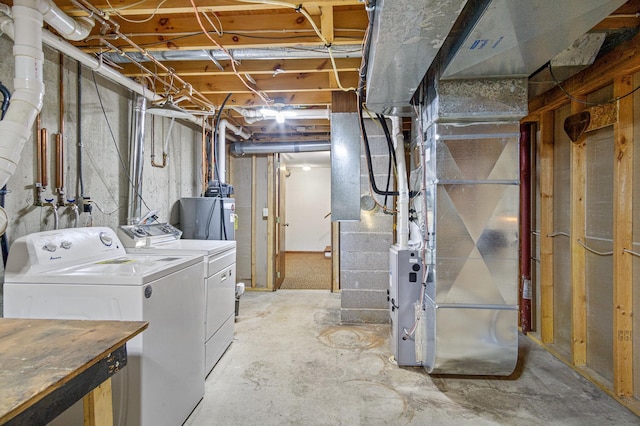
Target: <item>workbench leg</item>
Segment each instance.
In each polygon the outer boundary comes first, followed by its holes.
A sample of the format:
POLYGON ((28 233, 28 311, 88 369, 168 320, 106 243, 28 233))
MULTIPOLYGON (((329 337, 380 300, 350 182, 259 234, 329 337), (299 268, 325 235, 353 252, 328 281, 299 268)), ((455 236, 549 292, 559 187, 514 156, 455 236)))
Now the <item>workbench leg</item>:
POLYGON ((83 398, 84 414, 84 426, 113 426, 112 395, 111 378, 109 378, 83 398))

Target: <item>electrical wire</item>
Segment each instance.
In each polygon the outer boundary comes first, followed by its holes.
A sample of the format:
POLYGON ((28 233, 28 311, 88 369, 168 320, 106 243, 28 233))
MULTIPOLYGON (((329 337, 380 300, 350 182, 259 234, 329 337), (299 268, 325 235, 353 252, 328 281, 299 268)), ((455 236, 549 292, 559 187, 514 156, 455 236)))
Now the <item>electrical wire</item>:
POLYGON ((310 24, 327 49, 329 55, 337 85, 341 90, 346 92, 351 91, 356 91, 356 88, 352 87, 346 88, 342 85, 331 46, 333 44, 326 39, 302 4, 297 5, 281 1, 267 0, 236 0, 245 3, 259 3, 264 4, 284 7, 293 9, 304 16, 310 24))
POLYGON ((255 89, 249 85, 237 70, 236 65, 236 61, 228 50, 213 39, 209 33, 207 32, 202 23, 199 12, 194 0, 190 0, 194 10, 196 19, 202 30, 207 37, 220 49, 228 55, 231 60, 232 69, 234 73, 243 84, 246 87, 252 92, 260 97, 266 105, 269 105, 270 101, 266 95, 255 89))
MULTIPOLYGON (((147 210, 151 210, 140 193, 137 187, 134 185, 128 170, 125 164, 120 150, 118 146, 104 106, 100 92, 97 83, 94 70, 92 72, 92 76, 97 95, 101 109, 105 118, 106 123, 113 143, 122 169, 129 183, 146 208, 147 210)), ((101 212, 103 211, 99 209, 101 212)))
POLYGON ((211 20, 206 13, 206 11, 202 11, 201 13, 213 28, 216 33, 221 37, 223 36, 224 32, 223 33, 222 23, 218 16, 214 13, 211 14, 216 18, 220 27, 220 31, 216 26, 211 20))
POLYGON ((548 62, 547 66, 549 70, 552 79, 556 85, 569 99, 581 104, 592 106, 607 104, 616 102, 622 99, 631 95, 640 89, 640 85, 623 95, 612 98, 606 101, 600 102, 591 102, 580 99, 576 97, 570 93, 563 87, 561 83, 556 77, 553 72, 551 62, 548 62))
POLYGON ((144 1, 137 2, 133 5, 129 5, 118 8, 114 8, 108 0, 105 1, 109 6, 111 8, 106 11, 112 11, 117 16, 121 19, 127 22, 132 23, 144 23, 149 21, 154 18, 160 8, 164 3, 169 0, 164 0, 160 1, 151 14, 146 18, 139 20, 135 20, 127 18, 118 12, 118 10, 123 10, 136 5, 144 3, 144 1))

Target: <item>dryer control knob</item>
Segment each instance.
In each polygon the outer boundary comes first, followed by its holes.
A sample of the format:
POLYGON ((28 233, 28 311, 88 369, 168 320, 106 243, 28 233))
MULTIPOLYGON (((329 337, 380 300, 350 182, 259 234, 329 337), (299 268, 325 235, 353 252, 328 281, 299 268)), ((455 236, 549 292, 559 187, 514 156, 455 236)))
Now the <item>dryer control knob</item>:
POLYGON ((52 242, 46 242, 43 247, 44 250, 51 252, 55 252, 57 248, 56 244, 52 242))
POLYGON ((65 240, 61 242, 60 247, 67 250, 71 248, 72 246, 72 242, 67 240, 65 240))
POLYGON ((104 245, 109 247, 110 246, 113 244, 113 240, 112 237, 105 232, 101 232, 99 236, 100 240, 104 245))

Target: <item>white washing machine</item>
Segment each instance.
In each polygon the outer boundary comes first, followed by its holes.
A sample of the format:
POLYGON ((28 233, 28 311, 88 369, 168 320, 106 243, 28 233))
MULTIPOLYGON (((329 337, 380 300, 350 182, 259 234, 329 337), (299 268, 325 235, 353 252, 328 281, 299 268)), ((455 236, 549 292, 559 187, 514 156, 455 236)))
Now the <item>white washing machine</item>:
POLYGON ((205 302, 205 327, 204 340, 205 362, 204 373, 206 377, 232 342, 234 334, 235 307, 236 265, 236 242, 223 240, 198 240, 180 239, 182 232, 170 224, 146 224, 144 225, 123 225, 118 228, 118 234, 128 253, 139 253, 156 254, 163 251, 168 254, 198 255, 203 259, 202 280, 204 286, 205 302))
MULTIPOLYGON (((204 305, 201 281, 202 257, 164 253, 150 254, 128 254, 113 229, 96 227, 68 229, 35 233, 18 239, 12 244, 5 274, 4 293, 4 317, 103 320, 149 320, 149 328, 127 343, 129 365, 113 378, 114 424, 136 426, 178 425, 183 423, 204 395, 202 336, 204 332, 204 305)), ((54 423, 68 425, 83 424, 81 403, 64 412, 54 423)))

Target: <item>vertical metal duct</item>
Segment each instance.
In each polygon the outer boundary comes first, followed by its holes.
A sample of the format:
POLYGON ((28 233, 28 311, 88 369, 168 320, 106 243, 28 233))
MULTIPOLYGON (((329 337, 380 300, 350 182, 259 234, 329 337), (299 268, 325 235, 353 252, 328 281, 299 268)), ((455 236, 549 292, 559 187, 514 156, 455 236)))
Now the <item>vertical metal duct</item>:
POLYGON ((127 221, 130 225, 137 223, 141 216, 142 190, 145 128, 146 98, 136 94, 133 101, 130 136, 129 141, 129 174, 131 182, 129 188, 129 211, 127 221))

